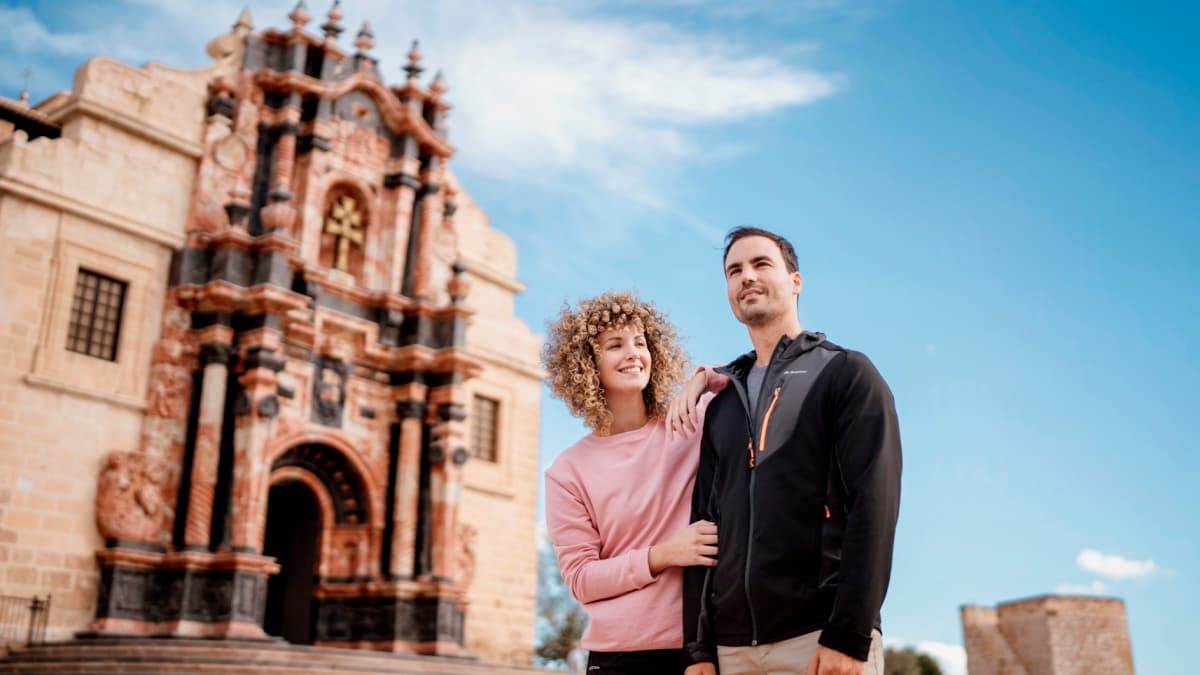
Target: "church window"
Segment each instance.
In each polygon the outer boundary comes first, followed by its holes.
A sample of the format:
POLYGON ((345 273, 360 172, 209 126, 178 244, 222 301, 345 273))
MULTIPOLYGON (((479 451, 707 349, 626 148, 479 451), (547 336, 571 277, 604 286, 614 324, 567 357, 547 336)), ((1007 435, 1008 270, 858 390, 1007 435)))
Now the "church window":
POLYGON ((497 429, 499 418, 498 412, 499 404, 497 400, 482 396, 475 395, 471 415, 471 447, 472 457, 491 462, 497 462, 497 429))
POLYGON ((72 305, 66 345, 68 350, 106 360, 115 361, 127 283, 81 268, 77 275, 72 305))

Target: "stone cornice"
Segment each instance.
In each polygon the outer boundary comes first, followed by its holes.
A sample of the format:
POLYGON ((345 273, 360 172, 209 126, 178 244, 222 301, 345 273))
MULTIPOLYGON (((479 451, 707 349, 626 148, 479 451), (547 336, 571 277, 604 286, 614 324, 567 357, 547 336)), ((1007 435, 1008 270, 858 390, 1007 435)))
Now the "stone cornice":
POLYGON ((0 193, 7 192, 28 200, 81 218, 108 226, 114 229, 151 242, 173 249, 181 247, 186 239, 182 232, 172 233, 118 214, 79 200, 54 189, 32 184, 11 176, 0 177, 0 193))
POLYGON ((128 133, 194 159, 200 159, 204 152, 200 144, 154 126, 145 121, 128 115, 102 104, 83 98, 73 98, 63 106, 50 112, 49 117, 61 126, 66 119, 77 113, 84 114, 101 120, 128 133))
POLYGON ((295 72, 260 71, 254 75, 254 82, 265 91, 293 93, 318 96, 330 100, 336 99, 354 90, 360 90, 372 97, 379 106, 384 121, 394 133, 410 133, 419 143, 428 147, 439 157, 451 157, 455 149, 409 107, 402 102, 372 74, 363 72, 356 73, 343 80, 332 82, 327 82, 295 72))

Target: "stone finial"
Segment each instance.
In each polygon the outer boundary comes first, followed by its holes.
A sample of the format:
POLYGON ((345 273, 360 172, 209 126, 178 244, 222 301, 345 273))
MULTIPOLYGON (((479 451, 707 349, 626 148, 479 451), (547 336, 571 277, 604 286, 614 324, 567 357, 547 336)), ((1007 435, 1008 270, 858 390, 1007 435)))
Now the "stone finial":
POLYGON ((340 0, 335 0, 333 4, 327 13, 327 22, 321 26, 326 38, 332 41, 336 41, 344 29, 340 22, 343 17, 343 13, 340 6, 340 0))
POLYGON ((311 15, 308 11, 303 0, 299 0, 294 9, 288 14, 288 18, 292 21, 296 31, 301 31, 304 27, 311 19, 311 15))
POLYGON ((244 35, 250 33, 253 29, 253 24, 248 4, 242 11, 237 20, 232 27, 233 34, 244 35))
POLYGON ((410 49, 407 55, 408 62, 404 69, 408 75, 409 79, 416 80, 424 69, 419 65, 422 57, 421 53, 418 48, 418 41, 414 40, 410 49))
POLYGON ((464 275, 468 268, 465 262, 460 257, 455 260, 451 267, 453 275, 448 281, 446 287, 447 292, 451 299, 452 304, 459 305, 467 295, 470 289, 470 284, 466 279, 464 275))
POLYGON ((365 54, 374 48, 375 44, 373 33, 370 28, 369 22, 364 20, 362 26, 358 32, 355 40, 354 45, 360 54, 365 54))
POLYGON ((19 94, 19 101, 21 105, 28 107, 30 95, 28 90, 30 79, 32 75, 32 69, 27 66, 22 70, 23 82, 23 87, 19 94))
POLYGON ((441 98, 448 90, 448 86, 440 69, 436 74, 434 79, 431 84, 429 90, 432 98, 436 100, 441 98))

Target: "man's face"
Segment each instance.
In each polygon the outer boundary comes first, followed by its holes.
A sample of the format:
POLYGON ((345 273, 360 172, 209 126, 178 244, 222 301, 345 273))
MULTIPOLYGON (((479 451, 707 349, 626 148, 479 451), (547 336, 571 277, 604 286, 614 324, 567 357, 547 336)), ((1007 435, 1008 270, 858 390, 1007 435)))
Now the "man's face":
POLYGON ((801 289, 801 275, 797 272, 788 272, 778 245, 770 239, 760 236, 748 236, 734 242, 725 259, 725 272, 729 302, 736 319, 748 326, 764 325, 796 311, 797 298, 801 289))

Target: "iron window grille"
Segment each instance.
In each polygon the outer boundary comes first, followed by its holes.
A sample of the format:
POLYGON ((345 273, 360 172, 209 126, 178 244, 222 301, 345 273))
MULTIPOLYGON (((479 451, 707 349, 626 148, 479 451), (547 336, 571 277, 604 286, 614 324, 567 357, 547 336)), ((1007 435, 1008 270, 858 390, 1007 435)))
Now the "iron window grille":
POLYGON ((127 286, 124 282, 80 267, 76 280, 66 346, 67 350, 110 361, 116 361, 123 307, 127 286))

